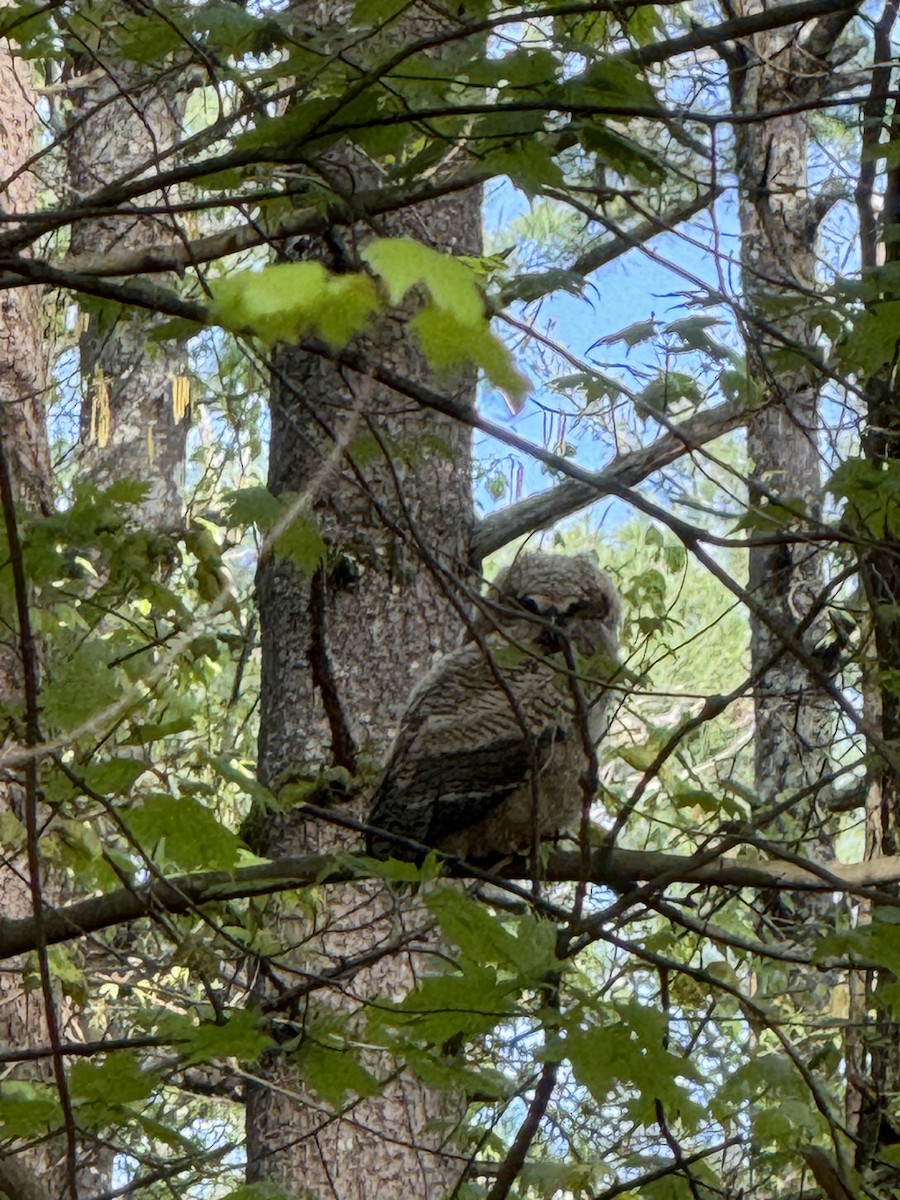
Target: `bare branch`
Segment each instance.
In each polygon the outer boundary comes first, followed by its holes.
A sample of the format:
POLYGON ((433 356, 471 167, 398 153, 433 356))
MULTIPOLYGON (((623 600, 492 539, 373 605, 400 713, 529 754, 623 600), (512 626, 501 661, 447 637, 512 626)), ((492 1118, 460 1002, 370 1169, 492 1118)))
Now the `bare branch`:
POLYGON ((631 487, 685 454, 740 426, 747 417, 746 403, 729 402, 697 415, 645 447, 614 459, 608 466, 592 475, 589 480, 569 478, 555 487, 521 501, 483 519, 474 532, 472 543, 475 559, 479 560, 518 537, 552 524, 622 487, 631 487))
MULTIPOLYGON (((615 260, 627 252, 664 233, 673 231, 676 226, 689 219, 710 206, 722 192, 721 187, 700 192, 692 201, 677 205, 665 212, 647 219, 630 229, 619 230, 612 237, 578 257, 570 266, 561 269, 568 274, 585 276, 615 260)), ((540 284, 543 275, 532 273, 518 276, 501 290, 499 305, 512 303, 524 294, 529 302, 539 297, 534 284, 540 284)), ((548 273, 548 291, 558 286, 551 282, 557 273, 548 273)))

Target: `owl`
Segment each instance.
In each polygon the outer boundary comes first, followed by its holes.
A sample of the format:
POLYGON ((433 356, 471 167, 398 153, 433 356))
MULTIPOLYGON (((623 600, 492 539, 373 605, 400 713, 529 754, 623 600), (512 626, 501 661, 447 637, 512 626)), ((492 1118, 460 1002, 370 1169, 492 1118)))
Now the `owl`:
POLYGON ((495 580, 469 642, 440 660, 412 692, 383 778, 374 795, 367 822, 378 830, 367 836, 367 852, 375 857, 415 859, 415 851, 390 839, 393 833, 470 860, 526 851, 538 842, 577 828, 581 820, 584 779, 588 766, 584 732, 595 743, 604 734, 611 679, 615 672, 620 601, 611 580, 586 557, 530 552, 522 554, 495 580))

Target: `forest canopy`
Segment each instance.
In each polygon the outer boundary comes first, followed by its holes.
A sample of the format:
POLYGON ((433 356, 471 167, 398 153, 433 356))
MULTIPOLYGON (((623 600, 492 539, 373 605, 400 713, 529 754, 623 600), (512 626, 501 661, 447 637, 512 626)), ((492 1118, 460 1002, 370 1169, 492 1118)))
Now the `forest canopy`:
POLYGON ((896 0, 685 3, 198 0, 34 0, 0 5, 0 1189, 9 1200, 361 1200, 365 1197, 895 1200, 900 1191, 900 404, 900 177, 896 0), (519 787, 534 793, 534 834, 511 853, 475 839, 456 854, 415 819, 433 795, 386 796, 427 718, 422 679, 462 653, 473 698, 431 686, 438 714, 467 732, 440 761, 438 784, 460 807, 472 827, 519 787), (540 551, 606 582, 602 654, 553 632, 560 613, 492 589, 540 551), (559 722, 541 741, 520 711, 532 676, 559 722), (575 819, 551 837, 536 816, 555 786, 575 819), (506 741, 477 713, 485 694, 507 699, 506 741))

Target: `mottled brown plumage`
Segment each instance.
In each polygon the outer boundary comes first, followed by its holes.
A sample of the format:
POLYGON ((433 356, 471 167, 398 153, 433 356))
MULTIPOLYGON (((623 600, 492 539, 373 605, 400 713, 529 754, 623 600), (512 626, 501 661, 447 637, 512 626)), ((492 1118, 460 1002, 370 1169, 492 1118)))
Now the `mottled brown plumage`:
POLYGON ((477 638, 440 660, 412 692, 383 780, 373 798, 368 822, 385 832, 367 837, 368 852, 378 857, 415 858, 415 852, 390 840, 393 833, 446 852, 472 858, 525 851, 538 841, 578 827, 582 808, 582 783, 588 765, 576 686, 566 665, 568 645, 586 707, 588 735, 595 743, 604 733, 610 671, 614 669, 621 602, 609 578, 584 555, 564 556, 532 552, 522 554, 496 580, 489 594, 491 606, 476 622, 477 638))

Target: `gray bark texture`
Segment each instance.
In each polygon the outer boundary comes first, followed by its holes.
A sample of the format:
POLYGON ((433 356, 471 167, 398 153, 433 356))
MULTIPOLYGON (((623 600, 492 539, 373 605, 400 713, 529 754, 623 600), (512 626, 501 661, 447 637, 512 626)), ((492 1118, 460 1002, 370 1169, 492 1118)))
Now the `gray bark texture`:
MULTIPOLYGON (((40 288, 29 287, 4 290, 0 296, 0 437, 3 441, 17 502, 30 511, 49 511, 52 493, 45 410, 49 360, 45 348, 40 288)), ((4 211, 27 213, 34 210, 38 183, 30 172, 16 173, 34 150, 35 97, 29 64, 11 54, 7 43, 0 39, 0 95, 3 99, 3 113, 0 125, 0 204, 4 211)))
MULTIPOLYGON (((149 490, 134 514, 147 527, 161 531, 183 525, 183 487, 189 411, 183 408, 187 355, 181 343, 148 341, 151 321, 137 310, 106 310, 82 313, 79 340, 82 398, 77 479, 103 489, 123 479, 143 482, 149 490)), ((150 173, 179 137, 183 103, 170 74, 153 67, 140 67, 116 56, 116 27, 102 29, 95 49, 78 57, 68 82, 71 105, 66 146, 68 179, 77 201, 128 175, 150 173)), ((71 238, 71 253, 98 253, 169 245, 180 236, 175 217, 133 214, 107 216, 74 222, 71 238)), ((102 1194, 112 1187, 114 1155, 110 1147, 94 1143, 81 1156, 80 1185, 87 1194, 102 1194)), ((171 190, 150 194, 141 204, 163 206, 177 198, 171 190)), ((99 1036, 88 1009, 83 1016, 81 1038, 99 1036)), ((104 1037, 115 1033, 114 1025, 101 1031, 104 1037)))
MULTIPOLYGON (((294 348, 281 348, 274 355, 269 488, 300 497, 327 545, 327 559, 311 577, 265 553, 257 577, 262 637, 261 777, 271 788, 294 776, 312 778, 333 765, 353 770, 383 762, 413 684, 436 658, 460 642, 472 524, 469 429, 451 419, 421 408, 369 379, 294 348)), ((336 1114, 309 1092, 291 1066, 273 1057, 266 1082, 251 1087, 248 1098, 248 1178, 275 1181, 296 1197, 441 1197, 451 1191, 465 1164, 450 1140, 462 1113, 461 1098, 430 1090, 379 1053, 363 1053, 362 1062, 380 1077, 393 1076, 378 1095, 336 1114)), ((374 994, 398 998, 411 987, 424 961, 407 944, 426 940, 423 912, 414 901, 402 912, 384 889, 367 883, 328 888, 327 903, 310 916, 286 915, 275 924, 283 943, 297 948, 270 963, 259 998, 270 1001, 280 988, 367 950, 385 955, 344 989, 316 992, 316 1005, 352 1014, 374 994)), ((481 249, 480 195, 472 192, 419 207, 377 226, 376 235, 410 235, 440 250, 476 255, 481 249)), ((365 347, 372 363, 449 390, 467 404, 474 403, 473 379, 434 379, 400 321, 385 321, 365 347)), ((272 857, 359 846, 356 838, 286 812, 269 816, 263 849, 272 857)), ((296 246, 297 255, 322 257, 333 270, 339 267, 333 247, 309 243, 296 246)), ((306 1008, 300 1020, 313 1020, 314 1008, 306 1008)))
MULTIPOLYGON (((852 974, 850 1018, 845 1052, 847 1081, 846 1122, 855 1140, 855 1165, 871 1189, 891 1196, 897 1186, 897 1169, 886 1165, 881 1152, 897 1143, 896 1097, 900 1091, 900 1029, 891 1006, 883 1002, 875 989, 894 978, 888 971, 870 971, 852 974)), ((872 75, 868 99, 863 108, 863 152, 856 189, 862 268, 869 273, 881 264, 895 266, 900 260, 900 243, 896 236, 900 207, 900 167, 890 162, 883 176, 883 208, 879 215, 877 201, 878 165, 872 150, 886 133, 888 142, 900 137, 900 112, 888 103, 895 77, 894 30, 899 8, 897 0, 887 0, 874 30, 872 75)), ((861 541, 859 564, 871 622, 869 631, 876 665, 865 682, 867 715, 887 746, 900 745, 900 700, 894 688, 883 686, 883 680, 900 666, 900 622, 897 617, 900 600, 900 547, 888 521, 861 541)), ((886 369, 866 379, 864 453, 870 461, 891 468, 900 457, 900 424, 896 372, 886 369)), ((866 807, 866 858, 875 862, 897 854, 900 843, 900 778, 894 764, 874 761, 866 807)), ((872 920, 872 906, 860 904, 858 923, 872 920)))
MULTIPOLYGON (((80 475, 102 489, 123 478, 148 483, 149 492, 140 509, 141 519, 155 529, 181 525, 184 463, 189 414, 181 403, 181 391, 186 385, 186 354, 179 342, 148 343, 148 320, 135 311, 83 315, 80 333, 82 388, 80 475)), ((68 86, 72 105, 67 147, 69 178, 75 199, 81 199, 120 178, 148 173, 178 138, 183 103, 169 75, 116 59, 115 30, 109 30, 95 54, 83 55, 68 86)), ((74 255, 164 246, 180 239, 175 217, 133 214, 78 221, 72 228, 71 251, 74 255)), ((170 191, 145 196, 141 206, 163 206, 177 199, 170 191)))
MULTIPOLYGON (((10 289, 0 296, 0 436, 3 464, 13 498, 20 511, 48 512, 53 502, 45 409, 48 373, 40 289, 31 288, 10 289)), ((36 99, 29 64, 13 56, 6 42, 0 41, 0 94, 3 104, 0 133, 0 194, 5 211, 33 212, 38 184, 30 172, 17 173, 33 152, 36 99)), ((49 1036, 40 991, 24 987, 25 956, 12 960, 0 975, 0 1045, 25 1048, 46 1043, 49 1036)), ((60 1143, 44 1141, 0 1162, 0 1191, 5 1195, 30 1200, 56 1193, 64 1181, 60 1143)), ((0 854, 0 911, 13 917, 29 918, 34 916, 25 845, 3 845, 0 854)), ((25 680, 17 628, 12 613, 5 613, 0 648, 0 701, 14 711, 22 709, 25 680)), ((0 807, 22 820, 25 791, 19 778, 5 775, 0 787, 0 807)), ((15 1068, 12 1077, 51 1080, 49 1064, 15 1068)), ((5 543, 11 544, 9 511, 0 514, 5 543)))
MULTIPOLYGON (((811 190, 809 175, 810 117, 801 107, 826 96, 831 69, 829 60, 850 12, 811 23, 758 34, 740 43, 730 66, 734 108, 741 116, 760 116, 734 127, 740 193, 741 255, 748 374, 765 403, 748 421, 749 505, 763 511, 770 502, 796 506, 801 512, 796 539, 777 545, 754 547, 749 553, 749 590, 771 623, 751 614, 751 663, 755 678, 755 791, 760 811, 781 807, 778 817, 764 831, 768 838, 823 864, 834 858, 825 779, 831 770, 836 714, 825 687, 811 676, 803 658, 822 666, 829 578, 825 547, 802 535, 820 519, 822 484, 819 402, 822 379, 815 365, 815 333, 806 308, 815 301, 817 232, 822 213, 811 190), (801 641, 805 654, 786 653, 777 634, 785 631, 801 641)), ((762 926, 786 943, 809 949, 834 926, 835 907, 831 896, 797 897, 791 903, 765 892, 762 926)), ((784 985, 805 1013, 818 1014, 832 1001, 834 979, 800 965, 785 970, 784 985)), ((759 10, 753 0, 739 14, 759 10)))
MULTIPOLYGON (((801 506, 810 521, 817 521, 821 505, 818 399, 821 383, 811 359, 812 335, 802 298, 815 295, 816 221, 808 177, 809 114, 791 111, 735 125, 740 204, 744 317, 749 372, 765 402, 748 423, 747 444, 751 468, 748 500, 753 507, 776 501, 801 506)), ((752 670, 759 675, 755 690, 755 778, 758 803, 768 807, 812 786, 814 799, 801 810, 797 805, 779 822, 779 834, 790 845, 799 843, 822 859, 830 857, 829 837, 817 812, 816 782, 827 773, 834 720, 832 703, 797 656, 784 652, 776 631, 751 615, 752 670)), ((739 45, 731 69, 734 106, 739 115, 766 114, 820 96, 827 82, 829 66, 812 32, 791 27, 759 34, 739 45)), ((800 635, 811 655, 823 634, 824 552, 800 533, 793 542, 750 550, 749 588, 778 630, 800 635)), ((753 2, 741 9, 741 16, 758 8, 753 2)))

